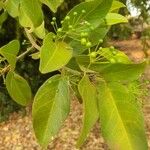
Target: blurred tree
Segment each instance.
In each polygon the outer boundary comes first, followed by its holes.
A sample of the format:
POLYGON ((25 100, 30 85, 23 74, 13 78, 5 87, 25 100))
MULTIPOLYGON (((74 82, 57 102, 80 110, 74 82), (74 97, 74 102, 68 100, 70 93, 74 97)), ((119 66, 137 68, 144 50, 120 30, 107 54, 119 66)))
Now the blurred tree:
POLYGON ((138 9, 140 13, 139 17, 141 17, 145 20, 143 21, 147 21, 150 16, 150 1, 148 0, 130 0, 130 1, 133 5, 134 6, 138 9))

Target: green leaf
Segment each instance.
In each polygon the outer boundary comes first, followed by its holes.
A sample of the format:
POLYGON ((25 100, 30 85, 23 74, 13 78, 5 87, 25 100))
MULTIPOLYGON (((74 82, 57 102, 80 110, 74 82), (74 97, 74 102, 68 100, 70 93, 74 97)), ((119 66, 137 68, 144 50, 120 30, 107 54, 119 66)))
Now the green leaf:
MULTIPOLYGON (((77 33, 80 35, 80 33, 84 31, 88 32, 91 31, 91 28, 84 22, 88 22, 91 25, 92 29, 92 30, 96 28, 99 26, 107 14, 112 4, 112 0, 93 0, 95 1, 83 2, 81 3, 72 9, 72 10, 66 15, 70 17, 69 24, 72 25, 76 32, 77 33), (74 12, 76 12, 78 13, 76 17, 74 14, 74 12), (86 13, 82 13, 83 9, 85 12, 86 13)), ((65 31, 68 30, 68 20, 65 19, 63 24, 63 28, 65 31)), ((71 35, 73 36, 72 33, 71 35)))
POLYGON ((31 20, 23 10, 22 6, 21 8, 20 6, 19 13, 19 22, 21 26, 26 27, 30 27, 31 29, 32 32, 34 29, 34 28, 33 24, 31 20))
POLYGON ((111 12, 118 9, 125 7, 126 7, 122 2, 115 0, 114 0, 111 7, 110 12, 111 12))
POLYGON ((46 5, 54 12, 56 12, 58 7, 61 5, 64 0, 39 0, 46 5))
POLYGON ((107 83, 104 81, 100 81, 98 90, 99 92, 98 96, 99 98, 99 103, 98 101, 99 106, 100 120, 102 132, 103 135, 110 148, 110 149, 115 150, 117 149, 122 150, 147 150, 148 148, 144 127, 144 122, 141 109, 139 104, 136 100, 134 95, 128 89, 128 88, 116 82, 107 83))
POLYGON ((35 28, 40 26, 42 24, 43 20, 43 13, 41 7, 41 5, 38 0, 29 0, 31 1, 27 0, 22 0, 20 4, 20 6, 24 14, 26 14, 26 16, 30 19, 32 23, 35 28))
POLYGON ((116 63, 118 64, 104 63, 95 63, 90 66, 89 69, 99 72, 102 77, 106 79, 104 80, 111 81, 130 81, 137 80, 144 71, 146 66, 146 65, 145 61, 144 63, 136 64, 122 64, 116 63))
POLYGON ((44 25, 44 20, 43 23, 38 27, 34 30, 34 32, 40 39, 44 39, 45 35, 46 35, 46 33, 44 25))
POLYGON ((118 50, 114 48, 102 48, 98 50, 98 54, 102 57, 106 58, 107 60, 113 63, 118 63, 127 64, 131 64, 132 62, 129 58, 125 53, 118 50))
MULTIPOLYGON (((103 39, 107 33, 109 29, 107 26, 101 26, 100 24, 100 26, 95 29, 96 30, 89 31, 89 36, 88 38, 91 43, 92 43, 92 46, 94 46, 98 44, 100 39, 103 39)), ((87 47, 86 47, 82 45, 81 46, 81 42, 76 40, 71 40, 70 44, 69 42, 70 45, 73 49, 74 55, 77 55, 82 54, 86 49, 87 51, 87 47)))
POLYGON ((0 11, 3 9, 4 5, 4 4, 1 0, 0 2, 0 11))
POLYGON ((88 48, 84 46, 82 46, 80 41, 81 37, 80 35, 82 31, 88 33, 89 37, 88 35, 89 40, 92 44, 92 46, 94 46, 99 43, 99 39, 103 39, 106 34, 108 31, 108 27, 105 22, 105 18, 112 4, 112 0, 94 0, 92 1, 82 2, 71 10, 71 11, 66 15, 70 17, 69 21, 66 19, 64 19, 64 23, 62 24, 62 28, 64 31, 68 31, 68 36, 70 39, 70 43, 69 43, 74 50, 74 54, 76 55, 81 54, 88 48), (71 24, 74 30, 70 30, 68 24, 68 21, 70 26, 71 24), (76 12, 78 13, 75 17, 74 13, 76 12), (86 13, 81 13, 84 11, 86 13), (79 40, 74 40, 77 39, 79 40), (88 22, 88 26, 87 24, 88 22))
POLYGON ((8 15, 6 11, 5 11, 1 14, 0 15, 0 29, 2 25, 7 18, 8 15))
POLYGON ((32 59, 36 60, 40 58, 40 52, 36 52, 30 55, 32 58, 32 59))
POLYGON ((41 145, 41 146, 46 147, 48 144, 54 137, 58 132, 64 121, 68 115, 70 110, 70 100, 68 83, 67 79, 62 77, 59 75, 55 75, 49 79, 41 86, 36 95, 34 100, 33 107, 33 113, 32 111, 33 117, 33 125, 36 137, 37 137, 38 141, 41 145))
POLYGON ((110 26, 111 25, 117 24, 120 23, 127 23, 128 22, 127 18, 119 14, 115 13, 108 13, 105 19, 106 19, 105 22, 106 20, 106 24, 110 26))
POLYGON ((31 103, 32 96, 30 87, 25 79, 20 76, 17 74, 13 72, 9 72, 7 75, 6 80, 6 87, 8 91, 8 92, 14 101, 15 101, 19 104, 25 106, 29 104, 30 101, 31 103))
POLYGON ((3 46, 3 47, 0 48, 0 54, 6 58, 10 65, 11 65, 12 69, 14 69, 16 65, 16 57, 18 53, 20 48, 19 41, 18 40, 14 40, 8 43, 8 44, 3 46))
POLYGON ((91 129, 98 119, 99 115, 97 105, 97 95, 95 86, 91 83, 87 75, 85 75, 80 82, 78 86, 79 92, 83 100, 84 112, 83 127, 79 138, 77 143, 78 147, 80 147, 86 139, 91 129))
POLYGON ((69 63, 65 66, 73 70, 80 71, 82 70, 80 68, 76 61, 75 57, 74 57, 68 62, 69 63))
POLYGON ((6 9, 8 12, 12 17, 16 17, 19 16, 19 8, 20 0, 9 0, 7 1, 6 2, 6 9))
POLYGON ((103 62, 91 62, 90 64, 90 57, 88 56, 80 56, 76 57, 77 62, 79 65, 81 69, 81 70, 85 71, 87 70, 92 72, 93 71, 98 72, 102 78, 103 77, 106 80, 111 82, 114 81, 130 81, 137 80, 141 75, 144 71, 147 65, 147 63, 145 62, 137 64, 130 63, 130 64, 117 63, 103 62))
POLYGON ((72 50, 66 43, 62 42, 53 42, 53 35, 54 34, 50 33, 47 35, 46 36, 44 40, 43 45, 41 48, 41 52, 40 57, 41 55, 40 62, 40 70, 42 73, 46 73, 54 71, 59 69, 66 65, 68 63, 72 56, 72 50))

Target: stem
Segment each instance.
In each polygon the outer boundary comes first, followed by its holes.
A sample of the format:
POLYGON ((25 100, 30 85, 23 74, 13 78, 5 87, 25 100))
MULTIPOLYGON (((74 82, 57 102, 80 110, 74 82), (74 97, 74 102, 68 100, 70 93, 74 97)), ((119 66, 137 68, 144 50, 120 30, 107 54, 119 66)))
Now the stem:
POLYGON ((41 47, 38 45, 37 44, 29 32, 28 29, 25 28, 25 31, 28 38, 33 47, 40 51, 41 47))
POLYGON ((0 71, 0 76, 9 71, 10 69, 10 65, 7 66, 0 71))
POLYGON ((20 54, 17 58, 17 60, 21 59, 23 57, 31 51, 32 51, 33 47, 29 47, 31 48, 27 48, 27 49, 24 53, 20 54))
POLYGON ((79 75, 80 77, 81 73, 75 70, 71 69, 67 67, 64 67, 66 71, 67 71, 73 74, 78 75, 79 75))

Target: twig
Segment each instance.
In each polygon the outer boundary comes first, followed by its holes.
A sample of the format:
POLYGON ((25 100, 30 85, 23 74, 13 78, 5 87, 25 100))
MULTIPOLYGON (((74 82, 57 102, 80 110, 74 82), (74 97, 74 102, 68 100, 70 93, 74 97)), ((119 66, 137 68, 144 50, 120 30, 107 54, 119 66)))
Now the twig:
POLYGON ((32 51, 33 47, 29 47, 31 48, 27 48, 27 49, 24 53, 20 54, 17 58, 17 60, 21 59, 23 57, 31 51, 32 51))
POLYGON ((25 28, 25 31, 28 38, 33 47, 37 49, 38 50, 40 50, 41 49, 39 45, 37 45, 37 44, 29 32, 28 29, 25 28))
POLYGON ((9 71, 11 66, 9 65, 7 66, 0 71, 0 76, 9 71))
POLYGON ((80 77, 81 74, 82 73, 75 70, 71 69, 67 67, 64 67, 65 70, 73 74, 79 75, 80 77))
MULTIPOLYGON (((17 58, 17 61, 23 57, 27 54, 34 48, 37 48, 35 49, 40 50, 40 46, 36 44, 36 43, 33 38, 30 34, 28 30, 26 28, 25 30, 26 34, 28 38, 32 45, 32 47, 28 48, 27 49, 24 53, 20 54, 17 58)), ((7 66, 3 68, 0 72, 0 76, 4 74, 10 70, 11 66, 9 65, 7 65, 7 66)))
MULTIPOLYGON (((29 48, 23 53, 18 56, 17 59, 18 60, 25 56, 27 54, 34 48, 32 47, 29 48)), ((9 65, 5 67, 0 71, 0 76, 7 72, 11 69, 11 66, 9 65)))

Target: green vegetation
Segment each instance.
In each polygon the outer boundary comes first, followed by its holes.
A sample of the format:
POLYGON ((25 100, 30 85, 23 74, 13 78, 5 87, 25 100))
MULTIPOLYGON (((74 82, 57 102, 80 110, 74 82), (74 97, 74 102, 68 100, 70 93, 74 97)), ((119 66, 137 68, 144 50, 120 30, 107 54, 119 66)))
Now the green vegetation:
POLYGON ((138 89, 136 84, 148 64, 147 60, 135 64, 129 59, 127 55, 113 47, 103 47, 103 40, 112 25, 120 23, 126 23, 128 20, 123 16, 117 13, 119 9, 125 7, 124 3, 114 0, 87 0, 76 5, 66 14, 62 20, 57 18, 57 10, 59 6, 58 14, 64 4, 61 0, 57 0, 54 2, 51 0, 8 0, 0 3, 1 15, 3 18, 2 26, 7 17, 6 14, 11 16, 15 22, 16 32, 14 37, 6 43, 3 44, 0 49, 0 75, 3 81, 0 83, 6 85, 9 94, 14 101, 24 106, 32 104, 32 108, 33 126, 37 140, 42 147, 46 148, 50 141, 54 139, 68 115, 70 111, 71 95, 72 90, 76 92, 76 96, 81 98, 83 110, 83 124, 79 138, 77 142, 77 147, 81 147, 96 122, 99 122, 102 129, 102 133, 105 140, 111 149, 132 150, 148 150, 141 105, 137 97, 137 93, 138 89), (36 65, 35 69, 32 65, 26 66, 27 58, 36 65), (54 14, 50 17, 45 13, 50 11, 54 14), (43 74, 42 82, 38 82, 41 74, 43 74), (34 76, 31 76, 31 72, 34 72, 34 76), (23 68, 28 68, 26 72, 23 68), (24 63, 25 67, 21 67, 24 63))

